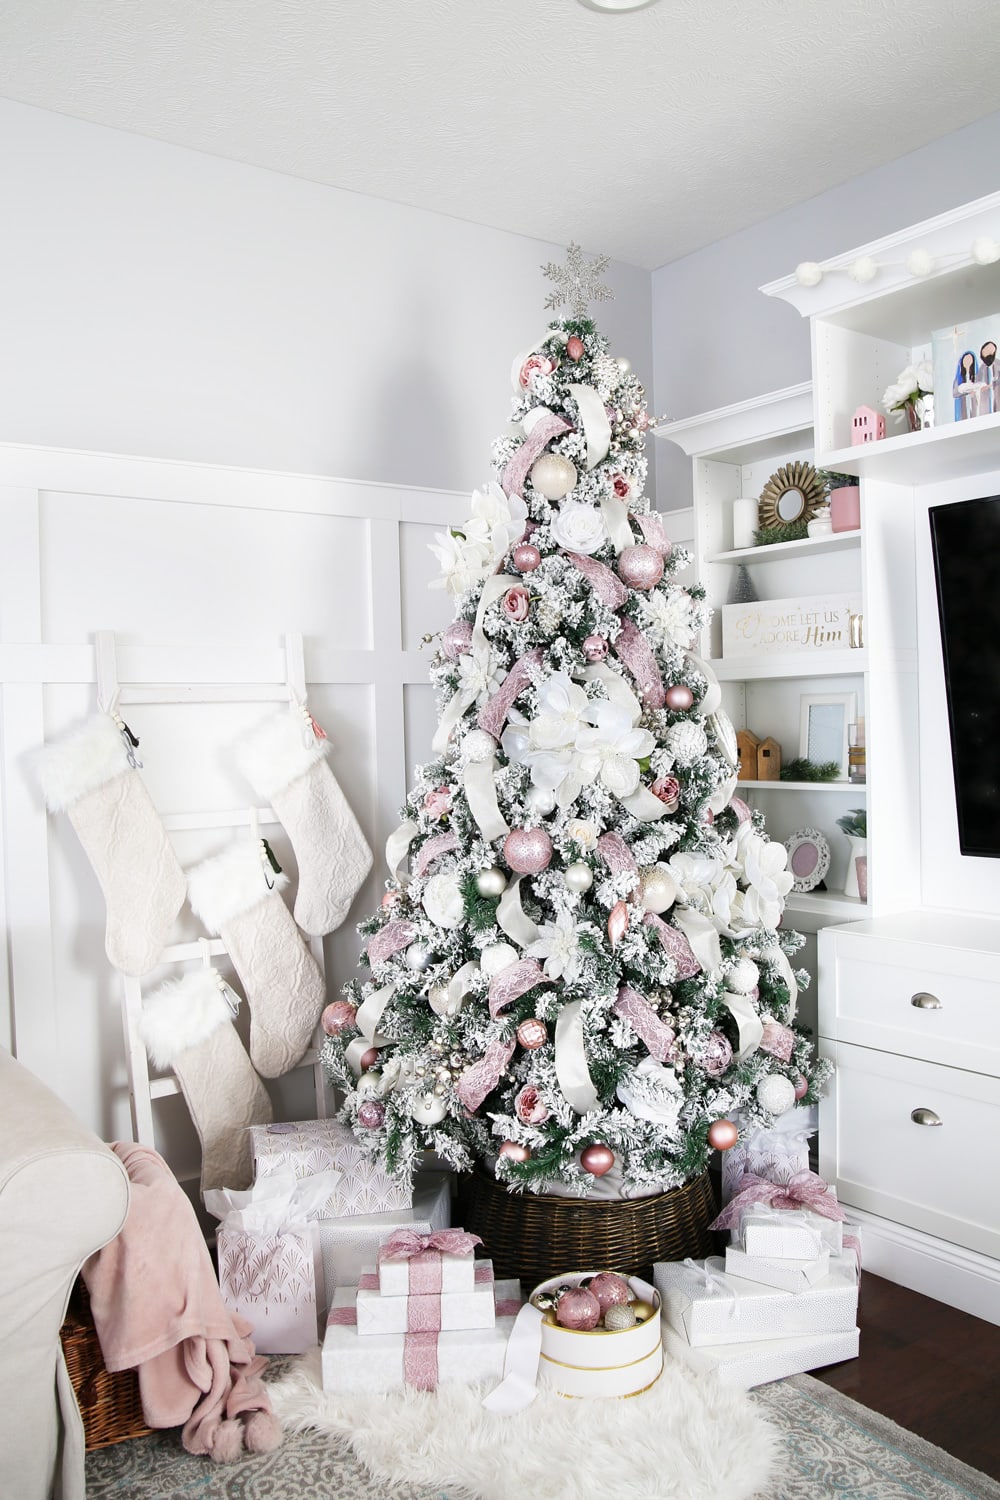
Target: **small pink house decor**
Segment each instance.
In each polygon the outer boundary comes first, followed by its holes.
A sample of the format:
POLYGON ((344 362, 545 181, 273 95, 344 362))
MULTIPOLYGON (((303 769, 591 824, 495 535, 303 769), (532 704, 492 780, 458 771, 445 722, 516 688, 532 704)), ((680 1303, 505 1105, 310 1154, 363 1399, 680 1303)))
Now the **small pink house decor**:
POLYGON ((885 417, 869 406, 863 405, 856 410, 852 419, 852 429, 851 440, 852 446, 873 442, 884 438, 886 429, 885 417))

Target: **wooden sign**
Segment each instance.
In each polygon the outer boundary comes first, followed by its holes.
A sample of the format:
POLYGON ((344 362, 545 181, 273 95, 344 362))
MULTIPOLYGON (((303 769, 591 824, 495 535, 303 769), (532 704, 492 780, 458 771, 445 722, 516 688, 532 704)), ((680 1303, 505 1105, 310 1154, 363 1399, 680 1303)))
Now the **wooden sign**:
POLYGON ((794 652, 798 654, 829 650, 846 650, 851 648, 851 616, 859 614, 862 608, 861 595, 856 594, 770 600, 721 606, 723 658, 755 656, 794 652))

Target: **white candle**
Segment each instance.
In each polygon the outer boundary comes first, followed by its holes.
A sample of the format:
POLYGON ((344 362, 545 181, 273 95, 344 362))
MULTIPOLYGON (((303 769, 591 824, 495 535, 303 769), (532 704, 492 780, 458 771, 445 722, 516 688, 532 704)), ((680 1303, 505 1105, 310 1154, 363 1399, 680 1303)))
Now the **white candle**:
POLYGON ((758 526, 758 500, 752 497, 736 499, 733 503, 733 549, 748 548, 754 546, 754 534, 758 526))

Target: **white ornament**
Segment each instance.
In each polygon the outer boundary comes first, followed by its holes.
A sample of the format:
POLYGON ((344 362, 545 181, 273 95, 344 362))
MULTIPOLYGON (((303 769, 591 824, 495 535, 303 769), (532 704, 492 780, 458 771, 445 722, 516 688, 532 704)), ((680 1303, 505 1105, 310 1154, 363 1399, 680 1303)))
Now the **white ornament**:
POLYGON ((622 376, 627 375, 631 369, 631 364, 628 358, 624 357, 616 357, 615 362, 618 366, 622 376))
POLYGON ((534 463, 530 472, 530 479, 534 488, 547 498, 552 500, 559 499, 568 494, 576 485, 578 476, 576 468, 570 460, 561 455, 552 453, 544 453, 534 463))
POLYGON ((476 878, 476 886, 480 895, 487 897, 499 897, 506 888, 507 880, 503 872, 497 867, 492 867, 480 871, 476 878))
POLYGON ((569 865, 564 874, 564 881, 568 890, 580 895, 590 889, 593 883, 593 872, 587 864, 580 862, 569 865))
POLYGON ((666 735, 667 746, 678 764, 682 766, 693 764, 705 754, 708 744, 707 736, 699 724, 691 720, 682 720, 671 726, 666 735))
POLYGON ((906 261, 906 266, 912 276, 919 277, 924 277, 930 274, 934 268, 935 262, 934 257, 924 249, 917 248, 910 253, 906 261))
POLYGON ((450 1009, 450 1000, 448 988, 443 985, 434 985, 429 989, 427 997, 429 1006, 434 1013, 440 1016, 446 1016, 452 1013, 450 1009))
POLYGON ((726 982, 729 989, 740 994, 749 994, 758 986, 760 974, 758 966, 750 959, 746 957, 740 957, 736 962, 727 977, 726 982))
POLYGON ((464 899, 458 877, 453 873, 441 873, 431 877, 427 882, 422 897, 422 905, 428 917, 440 928, 452 930, 462 925, 465 919, 464 899))
POLYGON ((410 944, 405 953, 405 964, 411 969, 417 972, 427 971, 433 961, 431 952, 425 943, 414 942, 410 944))
POLYGON ((479 961, 482 972, 491 978, 511 964, 518 961, 519 955, 516 949, 508 943, 500 943, 487 946, 482 950, 479 961))
POLYGON ((861 256, 848 267, 848 274, 856 283, 863 284, 870 282, 877 276, 879 268, 877 263, 871 256, 861 256))
POLYGON ((443 1099, 432 1092, 427 1092, 415 1097, 411 1105, 411 1114, 415 1121, 426 1126, 430 1126, 438 1123, 445 1117, 447 1110, 443 1099))
POLYGON ((672 874, 665 865, 658 864, 642 870, 640 878, 640 896, 643 909, 660 915, 675 902, 678 890, 677 884, 672 874))
POLYGON ((532 812, 542 817, 546 816, 554 810, 556 803, 555 792, 548 788, 531 786, 525 796, 525 805, 532 812))
POLYGON ((383 1091, 383 1081, 381 1072, 370 1071, 361 1075, 356 1086, 359 1097, 367 1098, 380 1097, 383 1091))
POLYGON ((462 741, 461 752, 464 760, 468 763, 475 763, 486 762, 494 755, 496 748, 496 743, 492 736, 483 730, 476 729, 469 732, 462 741))
POLYGON ((973 242, 971 248, 971 254, 974 261, 980 265, 986 265, 994 263, 1000 258, 1000 243, 988 236, 979 236, 973 242))
POLYGON ((817 286, 823 279, 823 270, 820 264, 813 261, 804 261, 796 267, 795 276, 801 286, 812 287, 817 286))
POLYGON ((756 1097, 761 1107, 771 1115, 778 1116, 784 1113, 795 1104, 795 1087, 788 1078, 779 1074, 770 1074, 761 1079, 756 1088, 756 1097))

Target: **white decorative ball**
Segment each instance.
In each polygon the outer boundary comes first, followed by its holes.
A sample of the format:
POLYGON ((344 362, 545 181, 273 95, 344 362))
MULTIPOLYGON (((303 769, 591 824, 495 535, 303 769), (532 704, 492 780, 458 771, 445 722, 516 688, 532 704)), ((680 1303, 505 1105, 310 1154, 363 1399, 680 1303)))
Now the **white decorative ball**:
POLYGON ((819 263, 812 261, 805 261, 796 266, 795 277, 801 286, 812 287, 816 286, 823 280, 823 270, 819 263))
POLYGON ((555 793, 552 789, 535 786, 530 786, 525 796, 526 807, 533 813, 539 816, 546 816, 554 810, 556 803, 555 793))
POLYGON ((740 957, 736 962, 727 978, 727 987, 738 994, 750 994, 757 986, 759 981, 760 973, 758 966, 750 959, 746 957, 740 957))
POLYGON ((439 927, 446 930, 454 930, 465 922, 465 909, 460 880, 454 872, 443 872, 430 877, 425 886, 422 898, 422 905, 428 917, 439 927))
POLYGON ((444 985, 434 985, 429 989, 427 997, 430 1009, 439 1016, 446 1017, 456 1014, 460 1006, 460 1002, 453 1006, 449 995, 448 987, 444 985))
POLYGON ((564 873, 564 881, 568 890, 580 895, 590 889, 593 883, 593 872, 588 864, 581 862, 569 865, 564 873))
POLYGON ((530 472, 530 477, 533 487, 550 500, 560 499, 571 491, 576 485, 578 476, 574 464, 562 455, 551 453, 543 453, 534 463, 530 472))
POLYGON ((934 268, 935 260, 931 254, 923 249, 917 248, 910 253, 906 261, 906 266, 911 275, 918 277, 924 277, 930 274, 934 268))
POLYGON ((988 236, 979 236, 973 242, 971 248, 971 254, 974 261, 980 265, 986 265, 994 263, 1000 258, 1000 243, 988 236))
POLYGON ((682 720, 671 726, 666 735, 666 742, 677 763, 683 766, 692 764, 706 753, 708 746, 707 736, 700 724, 692 720, 682 720))
POLYGON ((519 952, 509 943, 497 943, 485 947, 481 952, 479 961, 482 972, 490 978, 519 960, 519 952))
POLYGON ((487 897, 499 897, 506 888, 507 880, 503 872, 496 866, 480 871, 476 878, 476 887, 480 895, 487 897))
POLYGON ((405 964, 411 969, 417 972, 427 971, 433 961, 431 951, 426 944, 415 942, 409 945, 405 953, 405 964))
POLYGON ((631 369, 631 363, 627 357, 616 357, 615 362, 618 366, 622 376, 627 375, 631 369))
POLYGON ((381 1095, 383 1082, 381 1072, 375 1071, 369 1071, 362 1074, 358 1080, 356 1087, 358 1095, 362 1097, 373 1097, 381 1095))
POLYGON ((675 902, 678 888, 677 884, 672 874, 666 866, 657 864, 642 870, 640 877, 640 898, 643 909, 660 915, 675 902))
POLYGON ((877 276, 879 268, 877 262, 870 256, 862 256, 855 260, 848 268, 848 274, 856 283, 865 284, 870 282, 877 276))
POLYGON ((770 1074, 761 1079, 756 1088, 756 1097, 761 1107, 771 1115, 778 1116, 784 1113, 795 1104, 795 1087, 791 1080, 781 1074, 770 1074))
POLYGON ((476 763, 488 761, 494 754, 496 750, 496 742, 492 736, 483 730, 476 729, 469 732, 462 741, 461 751, 464 760, 468 763, 476 763))
POLYGON ((415 1121, 426 1126, 430 1126, 438 1123, 445 1117, 447 1110, 443 1098, 429 1091, 415 1097, 411 1105, 411 1114, 415 1121))

